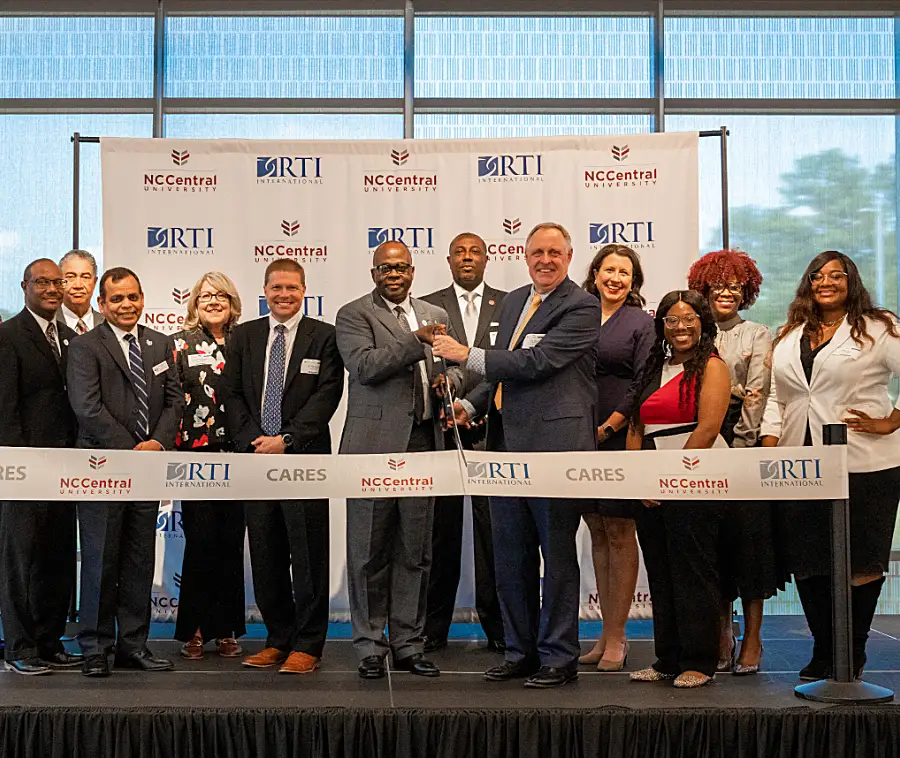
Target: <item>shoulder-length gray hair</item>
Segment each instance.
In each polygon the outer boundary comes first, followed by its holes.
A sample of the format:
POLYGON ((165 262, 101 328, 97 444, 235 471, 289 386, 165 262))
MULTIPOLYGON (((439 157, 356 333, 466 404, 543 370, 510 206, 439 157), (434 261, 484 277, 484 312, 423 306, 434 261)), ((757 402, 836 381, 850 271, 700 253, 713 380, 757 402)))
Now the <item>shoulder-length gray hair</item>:
POLYGON ((204 274, 193 286, 189 298, 184 326, 184 330, 194 330, 200 326, 198 303, 201 288, 206 281, 219 291, 226 293, 230 296, 231 315, 225 327, 227 333, 239 320, 242 308, 239 294, 232 280, 222 272, 212 271, 204 274))

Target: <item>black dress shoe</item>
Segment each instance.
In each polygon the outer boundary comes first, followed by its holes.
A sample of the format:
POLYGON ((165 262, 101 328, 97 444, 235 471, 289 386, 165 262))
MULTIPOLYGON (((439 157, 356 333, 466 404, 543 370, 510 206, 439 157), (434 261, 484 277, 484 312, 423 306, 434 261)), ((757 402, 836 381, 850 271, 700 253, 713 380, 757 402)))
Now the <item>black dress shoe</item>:
POLYGON ((430 677, 436 677, 440 676, 440 670, 434 663, 424 658, 424 654, 419 653, 414 654, 400 659, 394 659, 393 666, 395 670, 405 671, 419 676, 430 677))
POLYGON ((525 687, 532 688, 550 688, 560 686, 568 683, 577 679, 578 675, 577 668, 561 668, 545 666, 541 666, 537 673, 527 679, 525 683, 525 687))
POLYGON ((108 677, 110 674, 109 663, 106 655, 91 655, 86 657, 82 669, 82 675, 89 677, 108 677))
POLYGON ((115 666, 118 668, 131 668, 148 672, 173 670, 174 666, 173 662, 167 659, 156 657, 146 648, 144 650, 138 651, 124 656, 119 654, 115 655, 115 666))
POLYGON ((447 638, 440 638, 428 637, 426 636, 423 641, 423 648, 425 653, 432 653, 447 647, 448 642, 447 638))
POLYGON ((57 669, 73 668, 82 665, 86 658, 80 654, 71 654, 64 651, 60 651, 50 654, 45 654, 40 656, 41 660, 47 664, 52 668, 57 669))
POLYGON ((799 679, 806 681, 814 681, 828 679, 832 674, 832 667, 830 662, 819 659, 814 656, 812 660, 799 672, 799 679))
POLYGON ((496 639, 488 639, 486 645, 486 649, 492 652, 499 653, 505 653, 507 648, 504 640, 496 639))
POLYGON ((28 676, 42 675, 51 673, 50 666, 39 658, 35 657, 25 658, 5 661, 4 666, 6 670, 28 676))
POLYGON ((358 666, 358 674, 361 678, 368 679, 376 679, 383 678, 386 674, 384 658, 378 655, 371 655, 362 659, 358 666))
POLYGON ((525 678, 533 675, 539 670, 540 666, 537 662, 525 659, 517 662, 506 661, 485 671, 484 678, 490 681, 505 681, 520 678, 525 678))

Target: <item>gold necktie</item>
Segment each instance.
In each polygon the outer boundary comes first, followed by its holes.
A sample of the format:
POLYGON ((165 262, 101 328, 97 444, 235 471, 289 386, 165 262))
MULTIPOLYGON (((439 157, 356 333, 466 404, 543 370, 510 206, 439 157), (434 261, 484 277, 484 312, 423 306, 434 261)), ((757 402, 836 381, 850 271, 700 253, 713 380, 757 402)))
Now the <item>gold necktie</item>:
MULTIPOLYGON (((535 294, 532 299, 528 310, 522 322, 509 343, 508 349, 511 350, 515 347, 526 326, 541 304, 542 299, 540 294, 535 294)), ((499 382, 495 393, 494 400, 495 406, 499 411, 502 407, 502 382, 499 382)))

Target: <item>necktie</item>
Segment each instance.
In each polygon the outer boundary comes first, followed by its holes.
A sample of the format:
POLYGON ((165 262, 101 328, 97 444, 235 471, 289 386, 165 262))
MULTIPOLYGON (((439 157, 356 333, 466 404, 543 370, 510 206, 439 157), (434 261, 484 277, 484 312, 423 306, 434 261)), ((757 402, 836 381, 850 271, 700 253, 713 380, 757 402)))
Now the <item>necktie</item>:
POLYGON ((275 337, 271 345, 262 412, 262 426, 264 433, 268 436, 274 436, 280 433, 281 425, 281 411, 284 381, 286 346, 286 326, 279 323, 275 328, 275 337))
POLYGON ((75 326, 75 330, 77 335, 82 335, 86 333, 87 329, 86 325, 83 319, 79 318, 75 326))
POLYGON ((474 344, 477 331, 479 315, 475 303, 476 293, 472 292, 465 292, 462 297, 466 300, 466 304, 463 315, 463 320, 467 343, 470 346, 474 344))
POLYGON ((56 327, 54 321, 49 321, 45 334, 57 363, 61 363, 61 354, 56 338, 56 327))
POLYGON ((125 339, 129 344, 129 369, 137 401, 136 407, 138 418, 135 433, 140 441, 146 441, 149 434, 149 428, 148 391, 139 344, 134 334, 126 334, 125 339))
MULTIPOLYGON (((532 299, 524 318, 510 341, 508 349, 512 350, 516 345, 526 326, 539 307, 542 301, 540 294, 535 294, 532 299)), ((498 383, 494 399, 495 404, 498 410, 502 408, 502 382, 498 383)))
MULTIPOLYGON (((413 388, 414 410, 414 416, 416 423, 421 423, 424 416, 424 391, 422 384, 420 371, 417 363, 413 371, 413 388)), ((411 333, 412 331, 402 306, 397 306, 394 310, 399 323, 402 330, 407 333, 411 333)))

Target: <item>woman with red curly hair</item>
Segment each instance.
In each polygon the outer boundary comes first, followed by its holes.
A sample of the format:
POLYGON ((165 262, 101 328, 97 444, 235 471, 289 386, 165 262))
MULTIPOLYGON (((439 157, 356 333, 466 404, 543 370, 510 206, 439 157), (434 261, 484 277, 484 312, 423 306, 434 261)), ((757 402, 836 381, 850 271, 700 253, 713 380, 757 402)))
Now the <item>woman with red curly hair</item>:
MULTIPOLYGON (((721 433, 732 448, 749 448, 759 445, 761 423, 770 389, 772 338, 767 326, 742 319, 738 311, 751 307, 759 295, 762 277, 754 261, 745 253, 735 250, 719 250, 705 255, 693 264, 688 275, 688 285, 707 299, 717 323, 716 348, 728 367, 731 381, 731 398, 721 433)), ((737 675, 756 674, 759 670, 762 653, 760 633, 763 614, 763 602, 784 586, 774 549, 772 508, 767 504, 736 502, 729 504, 728 516, 723 524, 720 574, 722 579, 723 595, 721 613, 719 671, 730 671, 737 675), (739 595, 742 602, 745 624, 739 657, 735 660, 736 641, 731 632, 731 604, 739 595)))

